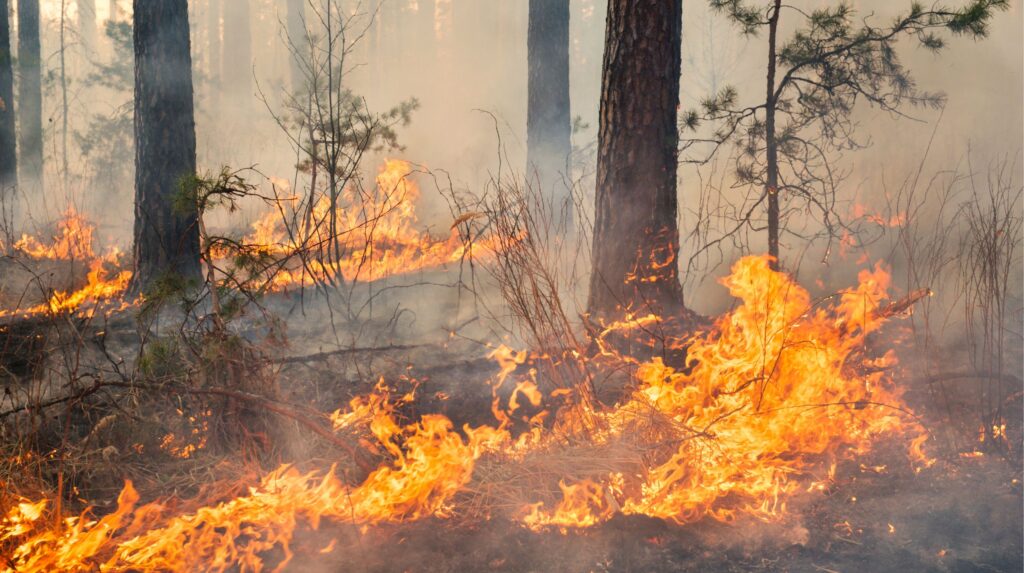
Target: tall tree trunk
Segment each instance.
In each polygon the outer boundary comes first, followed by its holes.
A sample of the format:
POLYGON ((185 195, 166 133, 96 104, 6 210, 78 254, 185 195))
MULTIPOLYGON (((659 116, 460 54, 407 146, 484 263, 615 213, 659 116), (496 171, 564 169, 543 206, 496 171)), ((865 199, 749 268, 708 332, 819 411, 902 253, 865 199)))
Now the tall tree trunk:
POLYGON ((18 0, 18 54, 19 84, 18 109, 21 180, 23 184, 30 184, 42 187, 43 169, 42 112, 39 0, 18 0))
POLYGON ((96 0, 76 0, 77 7, 78 29, 79 35, 83 50, 87 57, 91 56, 94 52, 96 45, 97 28, 96 21, 96 0))
POLYGON ((305 16, 305 6, 306 0, 286 0, 287 4, 286 24, 289 47, 290 85, 292 93, 296 95, 305 88, 306 78, 302 62, 308 58, 309 48, 307 38, 307 30, 305 16))
POLYGON ((223 22, 223 61, 232 63, 223 67, 223 91, 233 99, 231 107, 240 111, 247 111, 253 98, 252 81, 253 68, 252 55, 251 16, 248 0, 222 0, 224 9, 223 22))
POLYGON ((196 167, 196 146, 193 101, 193 89, 187 0, 134 0, 135 102, 136 173, 135 188, 135 270, 132 292, 145 292, 161 277, 172 272, 192 279, 200 276, 197 213, 175 210, 172 205, 183 178, 194 175, 196 167))
POLYGON ((417 9, 417 50, 423 70, 432 70, 437 58, 436 12, 437 8, 436 0, 418 0, 417 9))
POLYGON ((666 313, 683 312, 683 298, 678 276, 677 175, 678 136, 677 117, 681 60, 681 20, 682 0, 609 0, 608 8, 599 121, 596 200, 591 281, 588 308, 592 317, 617 319, 624 311, 666 313))
POLYGON ((781 7, 781 0, 775 0, 769 21, 768 60, 765 130, 766 158, 766 186, 765 190, 768 206, 768 241, 769 255, 774 258, 770 265, 777 270, 779 266, 779 252, 780 212, 778 192, 778 162, 775 115, 776 109, 775 85, 776 67, 776 46, 777 30, 781 7))
POLYGON ((571 128, 569 82, 569 36, 570 0, 529 0, 528 32, 527 37, 528 85, 527 132, 528 154, 527 161, 529 177, 540 183, 542 190, 553 195, 556 212, 564 207, 568 187, 561 178, 567 174, 571 149, 571 128))
POLYGON ((0 202, 12 197, 10 190, 17 185, 17 168, 16 141, 13 70, 10 36, 9 4, 6 0, 0 3, 0 60, 0 202))
POLYGON ((213 113, 219 110, 219 98, 221 87, 222 67, 221 21, 222 15, 221 0, 208 0, 206 25, 207 29, 206 44, 208 70, 207 68, 210 109, 213 113))

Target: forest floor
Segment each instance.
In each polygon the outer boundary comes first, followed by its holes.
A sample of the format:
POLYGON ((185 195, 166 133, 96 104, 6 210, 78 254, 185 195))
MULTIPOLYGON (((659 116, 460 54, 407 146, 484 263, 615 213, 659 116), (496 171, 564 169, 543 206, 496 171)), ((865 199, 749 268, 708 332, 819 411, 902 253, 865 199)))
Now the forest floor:
MULTIPOLYGON (((938 438, 930 454, 938 463, 917 473, 908 465, 904 446, 891 444, 861 459, 841 463, 827 489, 795 496, 780 521, 765 522, 743 517, 727 524, 708 518, 680 525, 646 517, 618 515, 602 525, 575 531, 530 531, 498 512, 490 519, 456 514, 447 519, 432 518, 404 524, 364 527, 322 522, 316 531, 302 525, 290 549, 295 554, 285 571, 321 573, 348 571, 454 572, 463 571, 526 572, 794 571, 798 572, 1021 571, 1024 566, 1024 528, 1020 451, 976 452, 969 442, 938 438)), ((254 457, 213 447, 199 445, 182 456, 196 410, 210 404, 172 395, 136 395, 106 388, 73 401, 74 408, 53 407, 33 416, 19 414, 4 420, 5 452, 0 477, 19 494, 50 490, 60 481, 69 507, 94 506, 96 515, 110 511, 125 479, 131 479, 144 499, 218 500, 237 495, 280 462, 298 462, 303 469, 326 469, 336 462, 349 463, 344 452, 310 434, 288 417, 277 419, 257 440, 267 452, 254 457), (184 440, 169 450, 163 442, 171 433, 184 440), (138 409, 125 412, 126 400, 138 409), (54 451, 64 458, 55 464, 54 451)), ((490 379, 498 369, 475 336, 461 335, 416 345, 405 339, 389 339, 368 351, 296 351, 321 348, 329 330, 320 308, 300 310, 296 300, 279 297, 272 310, 289 324, 289 339, 262 347, 276 361, 264 369, 273 380, 274 400, 325 414, 345 405, 351 397, 370 392, 378 379, 416 379, 418 400, 402 408, 408 420, 433 411, 449 416, 455 425, 492 423, 490 379)), ((139 346, 133 310, 111 318, 88 321, 8 321, 4 334, 5 411, 27 390, 45 378, 32 371, 79 375, 78 388, 89 388, 90 368, 111 380, 120 360, 139 346)), ((960 384, 944 394, 941 410, 928 383, 909 375, 907 402, 922 415, 926 427, 944 429, 971 398, 970 389, 960 384)), ((38 403, 68 391, 68 385, 51 382, 50 386, 30 393, 38 403)), ((1020 394, 1008 402, 1012 435, 1021 433, 1020 394)), ((267 554, 267 564, 279 563, 284 554, 267 554)))

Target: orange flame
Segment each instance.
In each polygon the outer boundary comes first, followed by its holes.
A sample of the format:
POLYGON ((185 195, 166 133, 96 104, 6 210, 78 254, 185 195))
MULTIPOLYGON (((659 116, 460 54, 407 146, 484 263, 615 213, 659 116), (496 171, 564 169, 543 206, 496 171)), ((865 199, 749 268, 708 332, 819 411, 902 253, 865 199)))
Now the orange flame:
POLYGON ((312 207, 311 216, 298 222, 296 230, 289 232, 276 208, 269 211, 252 224, 252 232, 244 239, 245 243, 259 246, 268 254, 285 257, 311 247, 327 248, 330 256, 309 260, 305 264, 279 270, 272 280, 272 290, 323 282, 339 275, 348 281, 362 280, 368 281, 435 268, 458 262, 471 253, 477 252, 484 243, 467 245, 460 236, 456 225, 473 217, 461 217, 443 239, 417 229, 417 205, 421 195, 419 187, 410 176, 416 170, 408 161, 387 158, 379 170, 374 191, 370 193, 359 191, 351 186, 345 189, 332 215, 330 198, 323 196, 312 207), (332 216, 338 235, 335 246, 328 224, 332 216))
MULTIPOLYGON (((835 460, 863 455, 885 436, 909 438, 911 459, 928 465, 920 448, 927 436, 903 404, 901 394, 883 370, 860 368, 866 339, 890 314, 880 311, 889 277, 880 267, 861 273, 859 286, 840 294, 835 304, 817 304, 786 275, 769 269, 767 257, 748 257, 737 262, 723 283, 742 304, 689 341, 687 370, 676 370, 657 359, 641 363, 635 374, 636 390, 621 404, 591 412, 607 429, 604 440, 638 443, 652 461, 637 476, 617 472, 560 485, 562 499, 552 507, 530 502, 521 508, 518 519, 529 529, 591 527, 619 513, 642 514, 682 523, 708 516, 726 521, 742 514, 772 520, 784 515, 788 498, 796 493, 820 491, 835 475, 835 460), (655 418, 667 422, 656 440, 645 440, 644 428, 655 418)), ((137 507, 138 495, 128 482, 114 512, 97 521, 84 515, 65 519, 58 529, 45 519, 45 503, 18 499, 0 523, 0 547, 13 547, 3 571, 187 571, 264 570, 261 553, 280 548, 279 572, 292 557, 290 543, 300 522, 315 529, 323 519, 364 525, 455 515, 481 457, 489 454, 507 464, 559 443, 539 426, 515 441, 507 430, 508 412, 493 404, 500 425, 456 430, 446 416, 428 415, 403 426, 395 415, 389 389, 381 382, 370 396, 354 398, 346 411, 330 416, 337 430, 368 433, 366 447, 388 458, 356 487, 343 483, 334 473, 303 473, 283 465, 242 496, 175 515, 156 503, 137 507)), ((496 384, 504 383, 528 358, 503 346, 492 354, 502 368, 496 384)), ((531 379, 518 382, 512 399, 539 404, 543 398, 531 379)), ((558 415, 572 415, 575 409, 565 408, 558 415)), ((397 400, 412 400, 410 392, 397 400)))

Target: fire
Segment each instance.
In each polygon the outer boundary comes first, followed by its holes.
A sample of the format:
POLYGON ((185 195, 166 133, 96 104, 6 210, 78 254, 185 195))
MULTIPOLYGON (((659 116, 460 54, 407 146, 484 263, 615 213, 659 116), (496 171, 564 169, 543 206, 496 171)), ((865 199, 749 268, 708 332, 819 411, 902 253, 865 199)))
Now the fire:
POLYGON ((854 203, 852 213, 854 219, 863 219, 882 227, 899 228, 907 223, 907 218, 905 213, 899 212, 888 217, 874 211, 870 208, 860 203, 854 203))
POLYGON ((57 224, 58 233, 52 237, 51 244, 45 244, 33 236, 24 233, 19 241, 14 243, 14 249, 23 253, 34 259, 41 260, 90 260, 95 258, 93 239, 95 227, 73 207, 69 207, 57 224))
POLYGON ((120 270, 122 254, 116 247, 109 248, 103 255, 97 255, 94 243, 95 226, 73 208, 69 207, 57 224, 58 231, 48 244, 30 235, 24 234, 14 245, 14 249, 36 260, 82 261, 89 264, 85 285, 75 290, 55 290, 48 294, 46 302, 15 311, 11 310, 0 310, 0 317, 68 313, 77 311, 82 306, 89 307, 82 313, 89 317, 95 312, 99 303, 119 300, 127 287, 132 275, 131 271, 120 270))
POLYGON ((242 242, 257 246, 262 252, 284 258, 307 249, 318 249, 326 254, 282 269, 272 278, 272 289, 276 290, 328 281, 339 276, 348 281, 373 281, 392 276, 407 274, 452 264, 477 251, 485 242, 478 244, 464 242, 457 227, 471 218, 461 217, 452 227, 446 237, 437 237, 417 229, 418 218, 416 212, 421 195, 419 187, 410 176, 416 169, 407 161, 387 158, 378 170, 373 191, 368 192, 351 185, 344 190, 332 213, 330 198, 324 195, 314 204, 308 215, 297 222, 297 229, 289 230, 282 220, 281 214, 276 208, 268 211, 252 225, 252 231, 242 242), (335 241, 330 232, 331 225, 339 231, 335 241))
MULTIPOLYGON (((741 304, 690 340, 686 369, 674 368, 657 359, 641 362, 635 370, 633 393, 614 406, 590 406, 599 431, 589 433, 569 418, 578 415, 578 407, 559 409, 554 428, 574 428, 574 444, 633 446, 645 463, 639 472, 617 470, 583 479, 562 479, 560 502, 526 502, 510 516, 534 530, 556 527, 564 531, 598 525, 618 513, 649 515, 682 524, 706 517, 728 521, 744 514, 765 520, 783 517, 790 497, 821 491, 836 475, 836 460, 857 458, 885 437, 908 439, 909 457, 920 465, 929 463, 920 450, 927 435, 903 403, 900 392, 875 360, 865 369, 867 337, 892 315, 884 306, 889 275, 880 267, 860 273, 860 284, 829 303, 816 302, 787 275, 771 270, 765 257, 747 257, 736 263, 730 276, 721 281, 741 304)), ((364 448, 384 460, 357 485, 349 485, 336 471, 304 473, 286 464, 265 477, 244 495, 177 513, 157 503, 142 505, 131 483, 126 484, 115 511, 97 521, 87 514, 67 518, 54 528, 44 502, 18 498, 0 523, 0 547, 9 548, 5 571, 191 571, 264 571, 263 554, 274 548, 282 559, 275 570, 282 570, 292 557, 291 542, 298 527, 317 528, 323 520, 365 526, 435 517, 455 517, 475 503, 474 472, 483 459, 512 468, 530 457, 556 453, 565 441, 539 423, 515 439, 510 431, 511 414, 528 405, 541 408, 545 397, 536 384, 537 369, 518 381, 508 402, 499 400, 496 388, 516 375, 530 356, 501 346, 491 354, 499 365, 492 408, 499 424, 456 429, 448 418, 433 413, 403 424, 395 406, 414 399, 415 388, 396 397, 382 380, 370 395, 354 398, 345 410, 330 415, 335 431, 358 435, 364 448)), ((608 360, 613 350, 604 347, 595 360, 608 360)))
MULTIPOLYGON (((641 365, 636 373, 638 388, 630 400, 601 415, 616 434, 644 431, 644 418, 650 419, 652 410, 676 426, 679 445, 663 462, 647 467, 643 478, 621 502, 623 512, 648 515, 683 523, 709 516, 727 521, 742 513, 766 519, 782 516, 786 499, 800 488, 798 477, 812 474, 828 458, 867 453, 875 441, 886 435, 926 436, 902 402, 901 393, 879 368, 862 374, 856 361, 869 333, 876 331, 886 319, 881 310, 890 276, 881 268, 860 273, 860 286, 842 293, 833 306, 813 305, 808 293, 785 274, 771 270, 765 257, 747 257, 734 264, 731 275, 721 282, 742 303, 689 343, 687 363, 690 371, 679 371, 656 359, 641 365)), ((562 523, 583 503, 594 504, 595 492, 579 497, 579 504, 567 498, 549 513, 535 512, 531 524, 562 523)), ((918 463, 927 463, 916 441, 911 453, 918 463)), ((889 354, 885 361, 890 366, 896 359, 889 354)), ((587 520, 578 519, 580 526, 590 525, 587 520)))
MULTIPOLYGON (((332 214, 328 197, 321 197, 295 230, 285 227, 278 207, 271 208, 252 225, 252 230, 243 242, 254 247, 261 253, 284 263, 266 286, 272 291, 329 282, 339 276, 348 281, 369 281, 441 267, 458 262, 490 245, 489 240, 464 241, 457 228, 479 214, 459 217, 446 237, 437 237, 418 229, 417 207, 421 190, 410 177, 415 168, 406 160, 386 159, 379 169, 372 193, 360 192, 353 186, 347 187, 332 214), (301 260, 296 254, 308 250, 319 251, 316 256, 301 260)), ((57 225, 58 231, 49 243, 26 234, 13 245, 16 250, 35 260, 80 260, 89 263, 87 284, 75 291, 53 291, 46 302, 18 311, 0 310, 0 316, 74 312, 84 305, 89 306, 88 313, 95 313, 96 303, 121 299, 133 274, 128 270, 112 270, 120 267, 121 253, 116 247, 99 256, 94 247, 95 226, 73 208, 69 208, 57 225)), ((219 267, 230 254, 226 252, 214 251, 215 265, 219 267)), ((130 306, 125 302, 117 308, 130 306)))

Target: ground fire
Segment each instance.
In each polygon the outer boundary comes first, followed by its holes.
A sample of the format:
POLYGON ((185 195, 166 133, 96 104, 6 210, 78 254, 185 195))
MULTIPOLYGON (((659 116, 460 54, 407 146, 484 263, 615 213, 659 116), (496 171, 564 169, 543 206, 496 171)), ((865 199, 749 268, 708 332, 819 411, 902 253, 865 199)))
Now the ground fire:
POLYGON ((1024 43, 1020 3, 1003 0, 795 0, 73 0, 7 0, 0 8, 0 573, 456 573, 1018 572, 1024 568, 1024 43))
MULTIPOLYGON (((339 521, 368 526, 433 517, 464 518, 460 505, 474 480, 474 465, 482 459, 513 466, 528 458, 549 455, 571 442, 584 442, 588 447, 632 450, 643 462, 580 481, 559 483, 563 497, 552 503, 530 502, 504 516, 534 530, 587 528, 605 521, 617 513, 641 514, 685 524, 707 516, 728 522, 743 514, 767 520, 784 517, 788 499, 827 477, 830 464, 865 454, 880 440, 903 442, 907 464, 922 469, 932 464, 923 447, 929 435, 903 401, 889 373, 895 359, 891 353, 873 358, 860 353, 868 336, 890 319, 887 309, 889 275, 880 267, 861 273, 859 285, 815 306, 808 293, 783 274, 770 269, 764 256, 741 259, 722 282, 741 304, 688 342, 688 365, 679 371, 656 359, 635 365, 635 392, 621 403, 587 412, 588 424, 565 418, 580 415, 577 407, 565 407, 552 414, 556 423, 548 428, 534 415, 529 431, 513 436, 508 427, 520 392, 496 406, 506 423, 456 429, 444 415, 429 414, 404 425, 394 415, 396 400, 414 400, 414 395, 395 397, 383 379, 372 394, 354 398, 348 407, 332 414, 334 431, 373 437, 366 449, 386 459, 359 484, 348 484, 333 471, 306 473, 283 465, 239 497, 179 514, 163 502, 141 505, 131 482, 124 485, 115 511, 98 519, 90 509, 78 516, 56 517, 48 500, 20 499, 10 507, 3 523, 2 540, 11 547, 10 571, 88 570, 100 564, 107 571, 164 571, 261 569, 263 553, 279 547, 287 558, 291 541, 301 528, 317 528, 322 521, 339 521)), ((503 366, 495 385, 511 383, 527 354, 499 346, 491 355, 503 366)), ((522 397, 540 406, 545 398, 526 378, 522 397)), ((628 356, 601 359, 628 362, 628 356)))

